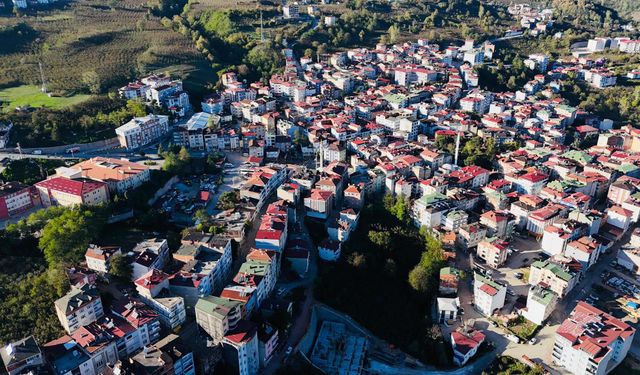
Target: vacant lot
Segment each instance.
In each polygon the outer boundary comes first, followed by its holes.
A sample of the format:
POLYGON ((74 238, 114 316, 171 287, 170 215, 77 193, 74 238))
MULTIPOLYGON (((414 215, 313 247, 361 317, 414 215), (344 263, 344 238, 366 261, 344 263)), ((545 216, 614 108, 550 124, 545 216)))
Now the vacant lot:
POLYGON ((62 108, 83 102, 91 96, 87 95, 74 95, 66 97, 51 97, 41 92, 40 87, 33 85, 22 85, 22 86, 7 88, 0 91, 0 105, 3 111, 10 111, 19 106, 29 105, 33 107, 47 107, 57 109, 62 108))

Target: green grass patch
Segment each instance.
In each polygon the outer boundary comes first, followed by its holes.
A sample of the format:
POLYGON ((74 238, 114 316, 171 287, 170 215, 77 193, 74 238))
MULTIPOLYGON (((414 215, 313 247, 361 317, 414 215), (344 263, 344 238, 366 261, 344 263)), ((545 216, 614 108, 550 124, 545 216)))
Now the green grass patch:
POLYGON ((21 85, 23 86, 12 87, 0 90, 0 99, 3 112, 9 112, 19 106, 43 107, 47 107, 55 109, 59 109, 67 107, 86 101, 91 95, 74 95, 67 97, 58 97, 50 96, 40 91, 40 87, 33 85, 21 85))

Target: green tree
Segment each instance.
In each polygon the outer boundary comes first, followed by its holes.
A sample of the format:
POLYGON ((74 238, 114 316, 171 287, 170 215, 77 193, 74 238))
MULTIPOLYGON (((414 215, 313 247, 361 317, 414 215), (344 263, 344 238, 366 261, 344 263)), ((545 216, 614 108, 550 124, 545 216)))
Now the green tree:
POLYGON ((374 244, 379 247, 385 249, 390 249, 392 242, 391 236, 388 232, 384 231, 380 231, 370 230, 368 233, 368 239, 374 244))
POLYGON ((128 281, 131 280, 132 272, 132 268, 130 263, 126 260, 124 256, 120 255, 114 255, 110 260, 110 264, 109 273, 114 276, 124 281, 124 280, 128 281))
POLYGON ((394 24, 389 27, 388 32, 388 39, 389 43, 393 43, 392 44, 397 42, 400 36, 400 29, 398 25, 394 24))
POLYGON ((413 289, 417 291, 422 293, 426 293, 429 289, 430 279, 429 281, 430 276, 428 271, 424 267, 417 265, 409 272, 409 282, 413 289))
POLYGON ((39 242, 39 247, 43 250, 46 260, 50 267, 55 267, 61 265, 67 265, 76 263, 82 259, 87 247, 94 236, 100 233, 106 221, 104 217, 99 213, 84 207, 75 207, 65 211, 59 216, 52 219, 44 226, 39 242))

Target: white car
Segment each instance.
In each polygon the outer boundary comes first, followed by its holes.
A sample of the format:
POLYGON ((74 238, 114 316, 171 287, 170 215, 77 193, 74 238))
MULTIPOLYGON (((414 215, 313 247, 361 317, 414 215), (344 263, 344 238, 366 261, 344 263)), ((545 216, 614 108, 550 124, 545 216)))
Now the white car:
POLYGON ((293 350, 292 346, 289 346, 286 351, 285 354, 286 356, 287 354, 287 356, 291 354, 293 350))

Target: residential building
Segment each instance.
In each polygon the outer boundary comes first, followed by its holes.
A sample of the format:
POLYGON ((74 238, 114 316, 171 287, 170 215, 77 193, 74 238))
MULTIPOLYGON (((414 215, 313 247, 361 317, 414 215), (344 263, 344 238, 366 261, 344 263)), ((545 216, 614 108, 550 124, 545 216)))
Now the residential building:
POLYGON ((8 375, 16 375, 25 373, 31 370, 35 370, 44 365, 44 358, 37 342, 33 335, 28 337, 14 342, 12 342, 0 349, 0 357, 4 363, 6 371, 8 375))
POLYGON ((550 289, 537 284, 532 286, 529 291, 527 298, 527 303, 522 315, 530 321, 538 325, 542 325, 554 310, 556 306, 558 298, 558 295, 550 289))
POLYGON ((533 285, 545 285, 560 297, 563 297, 572 290, 580 278, 581 264, 573 260, 563 262, 556 257, 543 261, 534 261, 530 267, 528 284, 533 285))
POLYGON ((474 304, 480 313, 486 316, 492 316, 495 311, 502 308, 504 304, 506 296, 506 286, 500 284, 486 276, 476 273, 474 275, 474 304))
POLYGON ((444 267, 440 269, 439 276, 439 293, 442 295, 449 295, 457 293, 460 274, 459 270, 453 267, 444 267))
POLYGON ((508 244, 504 241, 491 237, 493 238, 488 238, 480 242, 477 247, 477 255, 486 262, 486 264, 494 268, 497 268, 503 265, 506 261, 508 254, 508 244))
POLYGON ((168 116, 151 114, 144 117, 138 117, 131 120, 127 123, 119 127, 115 131, 121 147, 125 148, 129 150, 142 148, 154 142, 159 140, 169 133, 169 120, 168 116))
POLYGON ((482 214, 480 218, 480 223, 484 225, 487 229, 487 236, 492 237, 497 237, 501 239, 506 239, 511 237, 516 223, 514 215, 507 211, 489 211, 482 214))
POLYGON ((115 256, 122 256, 121 248, 114 246, 107 246, 101 247, 94 244, 90 244, 85 254, 85 260, 89 269, 99 272, 104 274, 109 272, 111 258, 115 256))
POLYGON ((442 324, 457 319, 460 307, 460 302, 458 297, 438 297, 437 300, 438 322, 442 324))
POLYGON ((279 341, 279 331, 267 323, 263 323, 258 326, 258 339, 260 366, 260 368, 264 368, 272 359, 278 347, 279 341))
POLYGON ((318 246, 318 254, 321 259, 327 261, 336 261, 339 259, 341 252, 341 242, 330 239, 326 237, 318 246))
POLYGON ((580 300, 577 305, 566 320, 561 325, 556 332, 552 355, 554 362, 574 374, 607 374, 624 360, 632 344, 636 329, 626 323, 580 300))
POLYGON ((304 197, 304 204, 307 209, 306 214, 311 217, 322 219, 327 219, 331 212, 333 204, 334 195, 332 192, 318 189, 313 189, 308 197, 304 197))
POLYGON ((456 244, 463 249, 468 250, 478 246, 481 241, 485 239, 487 231, 486 227, 477 223, 461 226, 456 235, 456 244))
POLYGON ((636 275, 640 275, 640 250, 637 248, 633 248, 629 249, 619 249, 618 251, 616 260, 619 265, 636 274, 636 275))
POLYGON ((453 357, 454 363, 458 366, 463 366, 475 355, 486 338, 483 332, 472 329, 466 329, 466 327, 462 327, 462 328, 451 333, 451 342, 454 356, 453 357))
POLYGON ((153 269, 161 270, 169 259, 169 249, 167 239, 159 239, 153 238, 141 242, 136 245, 132 251, 134 253, 132 265, 132 280, 137 280, 153 269))
POLYGON ((234 329, 229 331, 224 337, 222 342, 223 348, 223 355, 226 361, 234 367, 239 375, 252 375, 258 372, 260 363, 257 330, 255 323, 244 320, 240 320, 234 329))
POLYGON ((214 296, 206 296, 199 299, 195 307, 196 324, 212 338, 214 344, 218 344, 224 340, 224 336, 230 331, 234 330, 242 318, 242 302, 214 296))
POLYGON ((564 254, 568 257, 572 257, 581 263, 582 267, 585 271, 595 264, 599 258, 603 250, 603 246, 599 241, 592 237, 583 236, 576 240, 570 242, 567 246, 564 254))
POLYGON ((47 343, 43 345, 43 349, 44 355, 54 375, 66 375, 70 374, 89 375, 94 375, 96 374, 93 362, 91 356, 76 342, 70 336, 66 335, 60 338, 47 343))
POLYGON ((176 375, 195 375, 195 366, 193 354, 182 342, 178 336, 174 334, 170 334, 153 345, 144 347, 142 351, 131 357, 130 363, 125 366, 132 374, 141 375, 163 375, 167 374, 176 375))
POLYGON ((70 291, 64 296, 55 301, 55 305, 56 313, 61 324, 67 333, 71 333, 81 327, 96 321, 104 315, 102 303, 98 290, 91 286, 86 284, 79 288, 72 287, 70 291))

